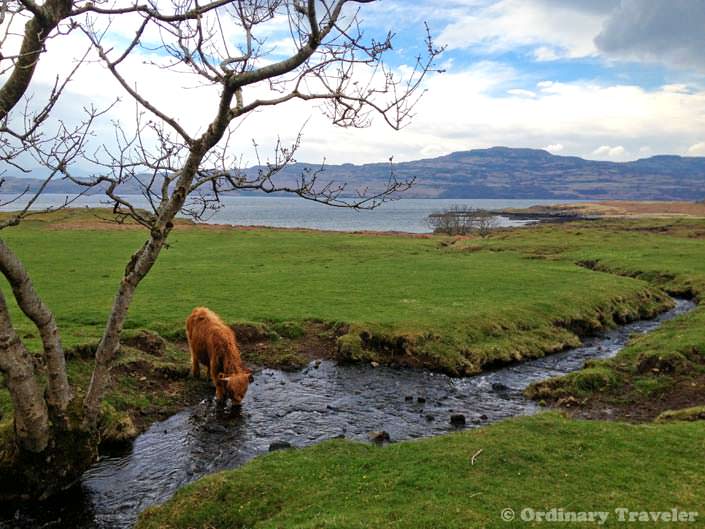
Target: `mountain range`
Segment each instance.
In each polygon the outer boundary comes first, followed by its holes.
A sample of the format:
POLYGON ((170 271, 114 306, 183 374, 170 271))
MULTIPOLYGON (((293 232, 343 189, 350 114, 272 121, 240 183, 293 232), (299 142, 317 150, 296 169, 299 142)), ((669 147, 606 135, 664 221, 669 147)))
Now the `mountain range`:
MULTIPOLYGON (((660 155, 628 162, 593 161, 574 156, 557 156, 544 150, 500 147, 456 152, 444 156, 392 164, 386 163, 327 165, 319 178, 323 181, 350 182, 349 190, 367 187, 372 191, 384 186, 390 175, 390 167, 398 179, 415 178, 415 185, 402 196, 410 198, 519 198, 661 200, 703 200, 705 196, 705 157, 683 157, 675 155, 660 155)), ((11 193, 38 186, 38 179, 5 177, 5 181, 0 189, 0 193, 11 193)), ((278 176, 279 182, 291 182, 305 170, 314 171, 320 169, 320 164, 295 163, 284 169, 278 176)), ((72 193, 77 188, 64 180, 50 183, 46 193, 72 193)), ((122 193, 138 192, 127 184, 122 188, 122 193)), ((246 170, 250 175, 259 168, 254 167, 246 170)))

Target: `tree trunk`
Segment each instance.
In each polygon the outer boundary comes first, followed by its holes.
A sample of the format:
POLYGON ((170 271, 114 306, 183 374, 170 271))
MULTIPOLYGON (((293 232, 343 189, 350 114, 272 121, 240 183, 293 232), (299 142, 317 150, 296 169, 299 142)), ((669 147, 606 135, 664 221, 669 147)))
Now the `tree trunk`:
POLYGON ((99 417, 101 400, 109 383, 109 372, 118 353, 120 336, 136 287, 151 269, 159 255, 173 226, 173 220, 184 204, 193 180, 206 153, 220 141, 231 119, 230 107, 235 89, 230 87, 224 87, 219 103, 219 109, 215 118, 201 138, 190 145, 189 154, 180 172, 170 199, 162 202, 150 233, 150 237, 143 247, 134 254, 129 262, 115 298, 108 322, 96 352, 96 363, 84 402, 84 426, 88 429, 94 429, 99 417))
POLYGON ((33 359, 17 335, 12 325, 4 296, 0 290, 0 372, 4 373, 5 385, 9 390, 14 410, 14 427, 17 441, 21 448, 34 453, 42 452, 47 446, 49 439, 49 423, 48 410, 43 397, 42 388, 38 383, 34 371, 33 359))
POLYGON ((99 418, 101 400, 109 383, 109 376, 110 370, 119 350, 119 339, 136 287, 152 268, 162 248, 170 227, 160 232, 153 229, 149 240, 133 256, 127 266, 114 301, 110 316, 96 352, 95 366, 84 402, 84 418, 85 424, 89 429, 95 427, 99 418))
POLYGON ((47 400, 54 413, 60 415, 64 413, 72 397, 71 390, 67 376, 64 351, 60 340, 60 336, 53 313, 43 302, 35 290, 22 262, 2 240, 0 240, 0 271, 4 274, 11 286, 17 303, 26 316, 35 324, 41 336, 48 377, 47 400))

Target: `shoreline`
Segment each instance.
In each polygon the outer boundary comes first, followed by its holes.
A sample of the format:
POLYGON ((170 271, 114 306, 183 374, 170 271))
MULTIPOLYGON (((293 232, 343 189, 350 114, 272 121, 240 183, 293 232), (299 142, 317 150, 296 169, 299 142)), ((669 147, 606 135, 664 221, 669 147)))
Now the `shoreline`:
POLYGON ((520 219, 523 214, 535 218, 574 218, 578 220, 591 220, 609 218, 623 218, 638 219, 647 218, 676 219, 681 218, 696 219, 705 218, 705 201, 679 201, 665 200, 661 201, 607 200, 600 200, 596 201, 586 201, 548 205, 539 205, 526 208, 504 208, 494 211, 500 214, 516 216, 520 219))
MULTIPOLYGON (((554 204, 536 205, 521 208, 507 207, 497 209, 491 208, 484 209, 493 215, 504 217, 510 220, 533 221, 526 225, 494 227, 493 231, 500 232, 539 225, 618 218, 637 219, 651 218, 656 219, 692 219, 705 218, 705 202, 663 200, 657 201, 608 200, 569 202, 562 201, 554 204)), ((244 223, 238 224, 204 221, 196 222, 187 217, 178 217, 176 223, 178 227, 189 229, 198 227, 208 230, 231 230, 236 231, 271 230, 299 233, 346 234, 368 236, 391 237, 430 238, 437 234, 432 231, 408 231, 397 229, 386 230, 366 229, 341 229, 321 227, 276 226, 272 225, 244 223)), ((56 225, 52 228, 68 230, 73 229, 138 230, 144 228, 129 221, 119 225, 109 220, 112 215, 111 209, 100 206, 84 206, 67 208, 34 215, 25 221, 25 223, 48 221, 56 225), (65 221, 78 216, 83 218, 69 222, 65 221), (86 213, 93 218, 84 218, 86 213)), ((11 211, 2 211, 0 218, 11 214, 11 211)), ((482 199, 457 199, 458 202, 482 199)), ((442 199, 450 202, 454 199, 442 199)))

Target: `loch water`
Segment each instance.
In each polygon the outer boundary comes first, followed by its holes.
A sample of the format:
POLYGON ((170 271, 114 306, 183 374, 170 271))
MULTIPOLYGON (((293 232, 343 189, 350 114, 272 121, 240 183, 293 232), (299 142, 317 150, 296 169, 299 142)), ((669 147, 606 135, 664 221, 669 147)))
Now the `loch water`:
MULTIPOLYGON (((243 226, 261 226, 285 228, 300 228, 339 231, 392 231, 414 233, 428 233, 432 231, 425 219, 431 214, 444 211, 455 206, 492 210, 508 208, 526 208, 533 205, 543 205, 563 203, 575 203, 575 200, 539 199, 403 199, 387 202, 372 210, 359 210, 333 207, 295 197, 265 197, 223 196, 220 210, 206 214, 203 222, 243 226)), ((72 203, 71 207, 87 208, 112 207, 103 195, 90 195, 81 197, 72 203)), ((61 207, 66 199, 66 195, 42 194, 33 205, 33 209, 43 209, 47 207, 61 207)), ((523 226, 531 221, 497 217, 498 227, 523 226)), ((148 208, 149 204, 143 196, 130 196, 130 201, 137 207, 148 208)), ((17 204, 13 203, 0 208, 0 211, 17 209, 17 204)), ((13 197, 5 195, 5 202, 13 197)), ((4 196, 0 195, 0 204, 4 196)))

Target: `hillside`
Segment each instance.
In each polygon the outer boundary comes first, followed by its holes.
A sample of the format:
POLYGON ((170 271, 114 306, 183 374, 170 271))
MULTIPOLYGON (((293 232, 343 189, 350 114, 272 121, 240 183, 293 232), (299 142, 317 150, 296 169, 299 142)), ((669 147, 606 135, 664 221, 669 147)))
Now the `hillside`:
MULTIPOLYGON (((705 196, 705 157, 684 157, 672 155, 662 155, 623 163, 587 160, 572 156, 557 156, 543 150, 494 147, 495 148, 457 152, 444 156, 394 164, 393 169, 397 179, 416 178, 416 185, 404 196, 420 198, 545 198, 568 199, 670 200, 702 200, 705 196)), ((360 165, 348 164, 326 166, 320 180, 351 181, 351 190, 363 187, 379 190, 390 176, 390 166, 387 162, 360 165)), ((277 177, 279 182, 290 182, 306 171, 320 170, 320 165, 297 163, 288 167, 277 177)), ((36 180, 8 177, 0 190, 3 194, 38 185, 36 180)), ((73 192, 74 186, 69 183, 60 181, 51 184, 46 192, 61 193, 73 192)), ((136 192, 137 188, 126 185, 122 193, 136 192)), ((253 175, 258 168, 253 167, 245 171, 253 175)))

